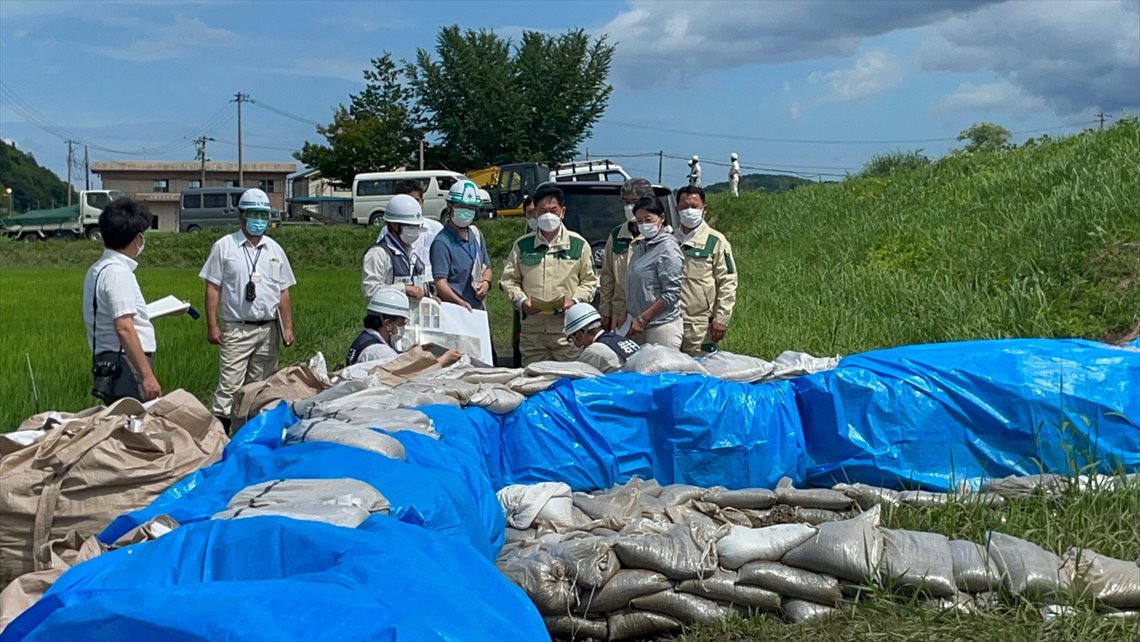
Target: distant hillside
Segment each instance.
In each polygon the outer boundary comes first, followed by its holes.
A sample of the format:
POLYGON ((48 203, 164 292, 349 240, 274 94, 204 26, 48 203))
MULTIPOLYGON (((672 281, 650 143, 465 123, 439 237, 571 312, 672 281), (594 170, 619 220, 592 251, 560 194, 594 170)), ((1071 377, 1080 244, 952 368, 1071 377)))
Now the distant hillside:
POLYGON ((5 189, 11 187, 15 212, 20 213, 32 209, 40 209, 67 204, 67 184, 48 169, 40 166, 32 155, 17 149, 14 144, 0 143, 0 209, 9 207, 5 189))
MULTIPOLYGON (((766 174, 749 174, 741 176, 740 185, 740 190, 761 190, 771 192, 783 192, 792 190, 799 186, 814 183, 812 181, 793 176, 766 174)), ((730 186, 726 181, 713 184, 704 188, 707 193, 727 192, 730 186)))

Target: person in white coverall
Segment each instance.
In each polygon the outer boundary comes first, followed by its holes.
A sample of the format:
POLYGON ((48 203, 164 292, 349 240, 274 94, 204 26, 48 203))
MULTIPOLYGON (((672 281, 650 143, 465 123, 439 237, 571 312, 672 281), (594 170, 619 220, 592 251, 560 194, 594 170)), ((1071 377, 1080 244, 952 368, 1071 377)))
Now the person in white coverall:
POLYGON ((735 153, 731 153, 730 158, 731 163, 728 174, 731 192, 734 197, 739 196, 740 166, 738 159, 738 155, 735 153))
POLYGON ((690 185, 700 187, 701 183, 702 171, 698 155, 693 155, 689 162, 690 171, 688 177, 690 185))

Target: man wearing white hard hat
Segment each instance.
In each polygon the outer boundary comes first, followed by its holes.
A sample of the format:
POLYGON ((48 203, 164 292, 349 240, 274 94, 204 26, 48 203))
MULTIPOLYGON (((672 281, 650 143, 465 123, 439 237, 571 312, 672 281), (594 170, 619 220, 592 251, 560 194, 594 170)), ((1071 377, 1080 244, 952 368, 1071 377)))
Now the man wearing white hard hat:
POLYGON ((740 179, 740 166, 737 153, 734 152, 730 154, 730 166, 728 174, 731 192, 734 197, 738 196, 739 183, 740 179))
MULTIPOLYGON (((345 365, 350 366, 360 363, 370 363, 380 365, 390 362, 399 356, 399 352, 394 346, 403 337, 404 329, 409 319, 409 299, 403 291, 394 287, 386 287, 380 289, 369 301, 366 308, 366 315, 363 320, 364 329, 353 342, 346 355, 345 365)), ((457 351, 449 350, 435 359, 442 367, 458 361, 460 356, 457 351)))
POLYGON ((421 207, 414 197, 404 194, 392 196, 386 207, 384 215, 385 225, 375 243, 364 255, 362 273, 362 293, 366 301, 371 299, 384 287, 399 286, 410 300, 415 301, 423 298, 430 275, 425 274, 425 266, 422 260, 414 251, 414 247, 423 231, 423 219, 421 207))
POLYGON ((698 155, 693 155, 688 163, 690 168, 688 179, 690 185, 700 187, 702 172, 698 155))
POLYGON ((576 303, 565 313, 564 328, 565 335, 574 345, 582 350, 576 360, 593 366, 604 373, 619 371, 628 358, 637 352, 640 347, 638 343, 621 335, 603 329, 601 315, 590 303, 576 303))
POLYGON ((205 281, 205 300, 208 342, 219 346, 219 375, 212 410, 228 427, 234 395, 242 385, 265 379, 278 369, 279 343, 290 346, 294 341, 292 309, 289 290, 296 282, 287 255, 279 244, 266 236, 271 208, 268 196, 261 189, 249 189, 242 195, 238 205, 240 230, 216 241, 199 275, 205 281))

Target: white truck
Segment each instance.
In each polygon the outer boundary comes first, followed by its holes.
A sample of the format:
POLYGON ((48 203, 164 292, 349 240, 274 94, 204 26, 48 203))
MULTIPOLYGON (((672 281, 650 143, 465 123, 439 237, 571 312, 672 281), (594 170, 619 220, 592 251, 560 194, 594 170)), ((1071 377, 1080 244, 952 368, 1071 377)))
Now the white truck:
POLYGON ((102 240, 98 221, 103 208, 113 200, 127 195, 123 192, 115 190, 85 190, 79 192, 77 203, 71 206, 44 210, 32 210, 21 214, 0 219, 0 234, 28 241, 32 241, 54 237, 66 237, 85 236, 93 240, 102 240))

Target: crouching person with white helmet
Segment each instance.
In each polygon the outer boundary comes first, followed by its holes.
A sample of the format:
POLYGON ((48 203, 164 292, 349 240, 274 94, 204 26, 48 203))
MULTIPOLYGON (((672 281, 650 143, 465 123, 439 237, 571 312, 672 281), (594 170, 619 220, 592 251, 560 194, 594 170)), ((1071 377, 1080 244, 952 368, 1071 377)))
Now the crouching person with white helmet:
POLYGON ((427 283, 431 277, 426 272, 424 262, 413 249, 423 230, 424 221, 421 207, 414 197, 404 194, 392 196, 386 207, 384 215, 385 224, 374 245, 364 254, 362 274, 362 293, 366 301, 371 300, 383 288, 395 285, 401 287, 409 299, 418 300, 426 295, 427 283))
POLYGON ((265 236, 271 209, 268 197, 261 189, 249 189, 242 195, 238 206, 241 229, 218 240, 214 245, 199 275, 205 283, 205 300, 208 342, 218 346, 219 375, 212 411, 228 428, 234 394, 243 385, 265 379, 278 369, 279 344, 291 345, 294 339, 292 306, 289 291, 296 281, 286 254, 279 244, 265 236))
POLYGON ((576 303, 565 313, 564 328, 567 338, 582 351, 576 360, 591 365, 606 374, 620 370, 628 358, 638 351, 640 347, 636 342, 613 332, 604 330, 602 326, 602 319, 598 311, 589 303, 576 303))
MULTIPOLYGON (((404 329, 409 319, 409 298, 403 291, 393 287, 386 287, 380 289, 369 301, 363 321, 364 328, 352 343, 346 355, 345 367, 366 362, 381 366, 399 357, 398 344, 404 335, 404 329)), ((442 367, 458 361, 460 356, 457 351, 449 350, 436 359, 442 367)))

